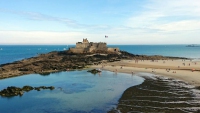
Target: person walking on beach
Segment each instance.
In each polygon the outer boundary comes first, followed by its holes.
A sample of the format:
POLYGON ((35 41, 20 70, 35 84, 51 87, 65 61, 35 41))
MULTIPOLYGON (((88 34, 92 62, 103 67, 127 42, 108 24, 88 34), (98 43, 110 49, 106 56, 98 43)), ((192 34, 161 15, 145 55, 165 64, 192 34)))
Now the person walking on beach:
POLYGON ((132 70, 132 76, 134 72, 132 70))

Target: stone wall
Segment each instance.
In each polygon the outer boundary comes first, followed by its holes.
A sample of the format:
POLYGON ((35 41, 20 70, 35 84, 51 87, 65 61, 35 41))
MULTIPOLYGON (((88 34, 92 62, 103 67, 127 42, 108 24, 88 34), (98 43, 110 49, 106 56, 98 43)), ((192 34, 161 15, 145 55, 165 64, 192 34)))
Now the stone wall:
POLYGON ((119 52, 119 48, 108 48, 107 50, 110 52, 119 52))
POLYGON ((95 46, 90 46, 92 47, 88 48, 88 51, 91 52, 97 49, 96 48, 95 46))
POLYGON ((87 48, 89 45, 89 43, 76 43, 76 47, 74 48, 87 48))
POLYGON ((84 52, 84 48, 70 48, 69 50, 73 52, 74 53, 83 53, 84 52))
POLYGON ((90 42, 86 39, 83 39, 83 42, 80 42, 76 43, 76 47, 74 48, 70 48, 71 51, 75 53, 80 53, 89 52, 101 50, 102 51, 118 52, 119 52, 119 48, 107 48, 107 44, 102 42, 96 43, 91 42, 89 43, 90 42))
POLYGON ((105 43, 98 43, 98 44, 97 48, 103 50, 103 49, 107 49, 107 44, 105 43))

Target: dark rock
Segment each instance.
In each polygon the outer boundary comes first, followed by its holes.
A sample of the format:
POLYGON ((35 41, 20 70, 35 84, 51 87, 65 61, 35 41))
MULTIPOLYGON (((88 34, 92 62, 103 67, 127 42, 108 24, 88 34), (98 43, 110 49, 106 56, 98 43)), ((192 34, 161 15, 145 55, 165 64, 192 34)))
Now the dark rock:
POLYGON ((200 90, 200 86, 196 86, 195 88, 199 90, 200 90))
POLYGON ((33 87, 29 86, 24 86, 22 89, 22 90, 27 92, 34 89, 33 87))
POLYGON ((41 72, 43 73, 38 73, 43 76, 47 76, 51 74, 48 72, 41 72))
POLYGON ((0 96, 8 97, 15 96, 19 96, 17 95, 22 96, 24 93, 24 91, 29 92, 27 91, 35 90, 40 91, 42 89, 48 89, 52 90, 56 88, 52 86, 47 87, 45 86, 36 87, 28 86, 24 86, 21 88, 13 86, 9 86, 11 87, 7 87, 7 88, 0 91, 0 96))
POLYGON ((28 71, 28 69, 26 68, 21 68, 17 70, 21 71, 28 71))
POLYGON ((89 72, 93 74, 100 73, 102 71, 95 69, 90 70, 86 71, 89 72))
POLYGON ((34 90, 40 91, 40 88, 38 87, 34 87, 34 90))
POLYGON ((55 89, 55 87, 51 86, 49 87, 47 87, 51 90, 55 89))
POLYGON ((23 95, 23 91, 19 91, 19 95, 22 96, 23 95))

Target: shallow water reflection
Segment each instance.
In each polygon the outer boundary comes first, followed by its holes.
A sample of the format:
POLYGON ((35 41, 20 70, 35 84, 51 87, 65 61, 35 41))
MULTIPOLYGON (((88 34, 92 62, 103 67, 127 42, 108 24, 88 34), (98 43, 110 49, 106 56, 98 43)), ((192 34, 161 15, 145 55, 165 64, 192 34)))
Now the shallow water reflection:
POLYGON ((56 87, 56 89, 52 91, 48 90, 36 91, 31 91, 25 94, 21 97, 16 97, 8 98, 0 97, 0 112, 7 113, 36 113, 53 113, 57 112, 61 113, 72 112, 72 113, 79 112, 100 112, 98 113, 106 112, 117 104, 118 100, 125 90, 130 87, 136 85, 140 84, 145 80, 142 78, 137 76, 133 76, 129 74, 125 74, 119 73, 116 75, 111 72, 107 71, 103 71, 100 75, 94 75, 89 73, 85 71, 81 71, 63 72, 50 74, 49 76, 43 76, 36 74, 34 74, 1 80, 0 81, 0 89, 6 88, 8 86, 14 86, 21 87, 25 85, 38 86, 51 86, 51 85, 56 87))

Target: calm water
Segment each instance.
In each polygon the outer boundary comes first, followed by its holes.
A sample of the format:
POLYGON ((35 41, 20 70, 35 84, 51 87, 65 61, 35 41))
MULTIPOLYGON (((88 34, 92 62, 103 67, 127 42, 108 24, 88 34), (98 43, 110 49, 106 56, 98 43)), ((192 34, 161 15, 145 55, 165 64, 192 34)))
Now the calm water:
POLYGON ((200 58, 200 47, 186 47, 186 45, 120 45, 118 46, 110 46, 113 47, 118 47, 121 49, 119 50, 124 50, 134 54, 145 55, 154 55, 171 56, 179 57, 194 58, 200 58))
POLYGON ((50 90, 32 91, 26 93, 21 97, 18 96, 9 98, 0 97, 0 113, 64 113, 69 112, 73 113, 82 112, 89 112, 102 113, 107 111, 116 105, 118 101, 124 90, 125 90, 129 87, 140 84, 145 80, 140 77, 127 74, 118 73, 117 75, 111 72, 105 71, 102 72, 101 75, 94 75, 89 73, 84 70, 84 71, 63 72, 51 74, 47 76, 42 76, 37 74, 33 74, 6 79, 0 80, 0 89, 6 88, 8 86, 16 86, 21 87, 25 85, 38 86, 51 86, 51 85, 56 87, 56 89, 51 91, 50 90))
MULTIPOLYGON (((170 56, 183 57, 199 59, 200 57, 200 47, 186 47, 186 45, 108 45, 111 47, 118 47, 121 49, 119 50, 124 50, 134 54, 145 55, 157 55, 170 56)), ((16 46, 6 45, 0 45, 0 64, 8 63, 26 58, 32 57, 42 53, 47 53, 53 51, 61 51, 70 47, 72 47, 75 45, 68 45, 70 46, 62 45, 39 45, 35 46, 25 45, 24 46, 20 45, 16 46)))
POLYGON ((25 58, 29 58, 35 56, 39 55, 38 54, 51 52, 52 51, 63 51, 64 49, 68 49, 68 48, 73 46, 55 45, 37 45, 33 46, 29 45, 0 45, 0 64, 9 63, 14 61, 21 60, 25 58))
MULTIPOLYGON (((124 91, 129 87, 143 83, 143 78, 137 76, 133 76, 128 74, 123 74, 119 73, 116 75, 111 72, 103 71, 101 75, 93 75, 84 71, 74 71, 72 72, 63 72, 50 74, 49 76, 42 76, 37 74, 33 74, 6 79, 0 80, 0 90, 5 88, 9 86, 16 86, 21 87, 25 85, 38 86, 54 86, 57 88, 53 91, 47 90, 43 90, 39 92, 35 91, 31 91, 25 94, 21 97, 17 96, 17 97, 6 98, 0 97, 0 113, 64 113, 69 112, 73 113, 80 112, 97 112, 101 113, 107 111, 116 105, 118 100, 124 91)), ((134 54, 171 56, 193 58, 200 58, 200 47, 184 47, 187 45, 113 45, 109 47, 118 47, 122 50, 124 50, 134 54)), ((73 46, 58 45, 50 46, 52 45, 40 46, 42 45, 34 46, 27 45, 21 46, 12 46, 8 45, 4 46, 0 45, 0 64, 8 63, 26 58, 32 57, 42 53, 47 53, 53 51, 61 51, 73 46)))

